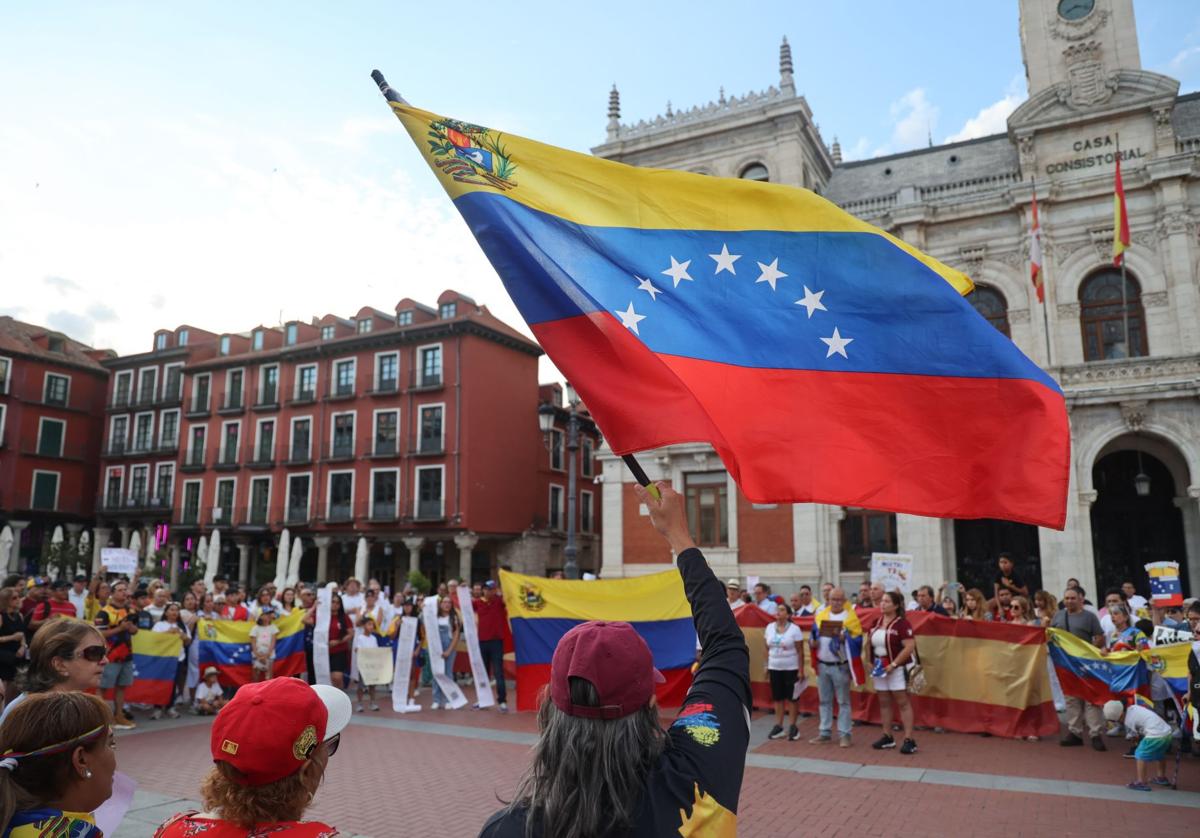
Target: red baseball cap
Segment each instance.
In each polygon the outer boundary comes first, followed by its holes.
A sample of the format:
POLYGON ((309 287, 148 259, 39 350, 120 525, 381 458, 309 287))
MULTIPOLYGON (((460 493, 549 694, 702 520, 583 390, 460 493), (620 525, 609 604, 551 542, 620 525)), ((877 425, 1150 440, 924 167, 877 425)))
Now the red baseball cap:
POLYGON ((217 715, 211 731, 211 751, 214 762, 226 762, 242 773, 246 786, 260 786, 277 781, 294 773, 303 766, 316 746, 342 732, 352 715, 351 701, 343 691, 328 685, 311 686, 298 679, 284 677, 241 686, 234 697, 217 715))
POLYGON ((561 711, 570 715, 589 718, 614 719, 630 715, 645 706, 654 694, 655 684, 665 682, 665 677, 654 667, 652 653, 645 641, 628 622, 590 621, 572 628, 560 639, 552 659, 550 684, 552 700, 561 711), (594 686, 599 696, 599 706, 593 707, 573 704, 570 699, 569 681, 571 677, 583 678, 594 686))

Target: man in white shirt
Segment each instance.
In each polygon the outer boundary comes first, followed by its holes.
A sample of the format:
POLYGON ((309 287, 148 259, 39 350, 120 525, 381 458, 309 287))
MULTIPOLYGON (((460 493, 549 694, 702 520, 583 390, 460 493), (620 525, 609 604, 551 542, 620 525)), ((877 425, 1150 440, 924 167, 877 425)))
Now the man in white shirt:
POLYGON ((1132 613, 1137 617, 1144 616, 1144 614, 1138 613, 1147 609, 1148 602, 1146 598, 1141 596, 1137 593, 1135 585, 1130 581, 1125 581, 1122 585, 1122 590, 1125 596, 1126 601, 1132 613))
POLYGON ((735 611, 747 604, 741 599, 741 585, 737 578, 730 578, 726 584, 727 599, 731 610, 735 611))
POLYGON ((756 605, 763 611, 770 616, 774 616, 777 609, 777 604, 774 600, 770 598, 770 586, 760 582, 755 585, 753 594, 756 605))
POLYGON ((795 616, 811 616, 815 614, 817 610, 817 603, 814 602, 812 595, 811 587, 806 584, 800 586, 798 593, 794 594, 791 599, 791 606, 795 616))
POLYGON ((87 575, 79 574, 74 579, 72 587, 68 594, 69 600, 75 608, 79 619, 84 619, 86 608, 86 602, 88 595, 87 585, 88 579, 87 575))

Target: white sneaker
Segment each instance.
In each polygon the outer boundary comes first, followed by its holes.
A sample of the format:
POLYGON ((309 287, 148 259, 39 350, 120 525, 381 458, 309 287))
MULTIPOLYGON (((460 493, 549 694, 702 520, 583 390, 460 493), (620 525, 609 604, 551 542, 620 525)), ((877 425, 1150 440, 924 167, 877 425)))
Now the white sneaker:
POLYGON ((416 712, 422 710, 422 706, 415 702, 413 702, 407 705, 407 710, 410 712, 416 712))
POLYGON ((362 703, 358 703, 356 706, 356 712, 360 713, 364 712, 364 707, 362 703))
POLYGON ((441 705, 437 702, 436 701, 431 703, 430 708, 430 709, 434 710, 438 710, 441 709, 441 705))
POLYGON ((166 714, 168 718, 176 719, 180 718, 180 712, 173 707, 172 707, 167 710, 166 714))
POLYGON ((151 720, 161 720, 163 716, 163 712, 161 708, 155 708, 150 717, 151 720))
POLYGON ((499 705, 499 711, 505 714, 508 710, 508 706, 506 702, 500 702, 499 705))

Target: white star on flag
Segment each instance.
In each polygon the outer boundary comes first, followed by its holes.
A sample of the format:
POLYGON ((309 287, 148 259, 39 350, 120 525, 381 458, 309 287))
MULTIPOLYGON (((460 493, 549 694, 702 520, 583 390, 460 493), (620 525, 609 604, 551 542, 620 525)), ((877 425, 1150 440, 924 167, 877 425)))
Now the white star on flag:
POLYGON ((757 263, 762 273, 755 283, 764 282, 768 282, 773 290, 776 290, 776 280, 789 276, 778 269, 778 257, 768 265, 760 262, 757 263))
POLYGON ((727 245, 723 243, 721 253, 717 254, 708 254, 716 263, 715 274, 719 274, 723 271, 726 270, 733 275, 737 275, 733 264, 742 256, 728 253, 727 245))
POLYGON ((634 277, 639 283, 637 290, 642 290, 647 292, 650 296, 652 301, 656 301, 657 294, 662 293, 661 289, 657 289, 648 278, 642 278, 635 275, 634 277))
POLYGON ((843 338, 835 326, 832 337, 819 339, 828 345, 827 358, 831 357, 835 354, 839 354, 844 358, 848 358, 845 348, 854 338, 843 338))
POLYGON ((634 309, 632 300, 625 311, 618 310, 615 312, 621 319, 622 325, 632 330, 635 334, 640 336, 638 325, 640 321, 646 319, 646 316, 637 314, 634 309))
POLYGON ((691 260, 687 260, 681 263, 677 262, 675 258, 671 256, 671 267, 665 270, 661 271, 661 273, 672 277, 674 281, 674 287, 678 287, 680 281, 685 280, 693 281, 687 270, 690 265, 691 260))
POLYGON ((806 285, 803 286, 804 292, 804 298, 795 302, 796 305, 804 306, 807 310, 807 315, 810 320, 814 310, 828 311, 821 301, 824 290, 813 293, 806 285))

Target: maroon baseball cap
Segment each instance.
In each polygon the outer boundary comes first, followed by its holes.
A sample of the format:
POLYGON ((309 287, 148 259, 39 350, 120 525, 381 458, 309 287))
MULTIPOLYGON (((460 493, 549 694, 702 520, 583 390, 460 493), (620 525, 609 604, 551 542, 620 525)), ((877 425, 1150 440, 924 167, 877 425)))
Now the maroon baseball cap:
POLYGON ((652 653, 645 641, 628 622, 590 621, 574 627, 560 639, 552 659, 550 684, 552 700, 561 711, 570 715, 589 718, 614 719, 630 715, 645 706, 654 694, 655 684, 665 682, 665 677, 654 667, 652 653), (570 699, 569 680, 572 676, 585 679, 596 688, 600 705, 593 707, 573 704, 570 699))

